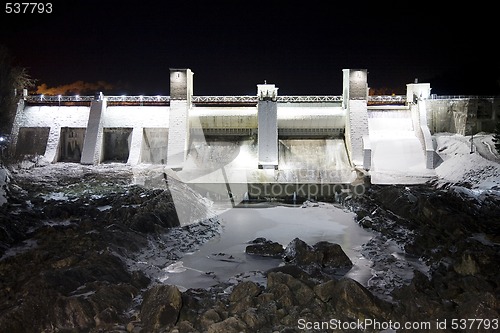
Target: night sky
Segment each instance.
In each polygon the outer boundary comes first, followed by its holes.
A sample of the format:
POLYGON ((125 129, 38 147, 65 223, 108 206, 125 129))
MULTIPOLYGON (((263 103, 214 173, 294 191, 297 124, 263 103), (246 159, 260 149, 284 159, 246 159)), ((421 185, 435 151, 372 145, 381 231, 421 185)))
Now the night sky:
POLYGON ((347 1, 351 5, 339 4, 335 1, 174 1, 52 1, 54 11, 50 14, 6 14, 3 6, 0 27, 0 43, 8 47, 19 65, 27 67, 31 76, 49 87, 64 85, 80 80, 91 83, 104 81, 110 85, 105 92, 109 94, 152 95, 169 93, 169 68, 190 68, 194 73, 194 95, 255 95, 257 83, 276 83, 280 95, 340 95, 342 91, 342 68, 367 68, 369 87, 403 94, 407 84, 418 78, 419 82, 431 82, 432 92, 441 95, 454 94, 500 95, 500 57, 497 50, 499 26, 492 3, 483 6, 477 1, 466 6, 436 7, 436 2, 418 6, 408 2, 363 2, 347 1))

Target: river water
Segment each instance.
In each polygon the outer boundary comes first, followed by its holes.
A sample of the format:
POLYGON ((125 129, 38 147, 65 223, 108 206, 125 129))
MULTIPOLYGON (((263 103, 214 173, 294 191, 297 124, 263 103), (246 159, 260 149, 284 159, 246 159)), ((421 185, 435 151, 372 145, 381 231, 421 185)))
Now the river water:
POLYGON ((278 266, 282 263, 281 259, 264 258, 245 254, 245 249, 249 242, 259 237, 280 243, 285 247, 295 238, 299 238, 311 246, 320 241, 327 241, 339 244, 350 258, 354 266, 346 275, 365 285, 371 276, 370 261, 363 257, 361 253, 362 246, 373 237, 373 233, 362 228, 355 222, 353 213, 332 204, 322 203, 306 203, 301 206, 287 206, 266 204, 227 209, 217 207, 222 225, 222 231, 220 235, 212 239, 203 245, 195 252, 186 254, 183 258, 163 269, 160 280, 166 283, 177 285, 181 290, 189 288, 206 288, 221 282, 234 281, 235 277, 245 276, 250 279, 258 280, 258 275, 251 272, 261 272, 278 266))

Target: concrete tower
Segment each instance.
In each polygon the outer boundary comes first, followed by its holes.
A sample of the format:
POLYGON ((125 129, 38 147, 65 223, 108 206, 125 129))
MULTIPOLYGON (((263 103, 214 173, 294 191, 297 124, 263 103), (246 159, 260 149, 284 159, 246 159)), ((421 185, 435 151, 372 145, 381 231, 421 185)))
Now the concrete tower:
POLYGON ((368 98, 367 69, 343 69, 343 107, 346 111, 346 122, 345 139, 350 159, 353 166, 363 166, 363 137, 369 136, 368 123, 367 100, 368 98))
POLYGON ((277 89, 274 84, 257 84, 258 92, 258 167, 261 169, 276 169, 278 166, 278 134, 277 111, 277 89))
POLYGON ((191 103, 193 92, 193 72, 189 69, 170 69, 170 103, 169 126, 167 160, 167 167, 178 169, 182 167, 187 155, 189 142, 189 110, 191 107, 191 103))

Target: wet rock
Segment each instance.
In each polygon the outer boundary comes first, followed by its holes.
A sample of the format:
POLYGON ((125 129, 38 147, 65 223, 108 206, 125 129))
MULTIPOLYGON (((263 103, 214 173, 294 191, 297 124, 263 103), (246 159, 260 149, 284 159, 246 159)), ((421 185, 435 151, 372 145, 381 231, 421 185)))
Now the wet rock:
MULTIPOLYGON (((458 318, 498 318, 500 314, 500 310, 498 297, 489 292, 468 292, 461 295, 457 309, 458 318)), ((484 327, 472 326, 470 332, 480 332, 484 331, 484 327)))
POLYGON ((331 299, 335 297, 337 281, 335 280, 330 280, 324 283, 320 284, 319 284, 314 287, 314 291, 317 296, 321 301, 326 302, 330 301, 331 299))
POLYGON ((268 273, 267 280, 267 286, 269 291, 275 294, 275 299, 280 302, 287 308, 296 304, 302 306, 307 304, 314 298, 314 292, 310 287, 303 282, 287 274, 278 272, 268 273))
POLYGON ((479 266, 476 262, 476 261, 470 253, 463 253, 460 259, 453 267, 455 271, 456 272, 461 275, 474 275, 478 273, 479 273, 479 266))
POLYGON ((178 332, 181 333, 199 333, 199 332, 190 322, 186 321, 180 321, 177 326, 178 332))
POLYGON ((256 298, 261 292, 261 288, 255 283, 251 281, 244 281, 235 286, 229 298, 230 304, 230 312, 240 314, 247 310, 255 305, 256 298))
POLYGON ((291 276, 302 281, 310 286, 314 285, 315 283, 315 279, 309 274, 298 266, 297 265, 289 264, 284 264, 286 265, 276 267, 268 270, 267 272, 266 270, 266 275, 273 272, 279 272, 290 275, 291 276))
POLYGON ((340 245, 325 241, 316 243, 313 247, 298 238, 294 238, 287 246, 284 253, 283 258, 287 264, 296 265, 308 273, 312 278, 318 282, 323 282, 339 274, 343 274, 352 267, 352 263, 348 256, 343 251, 340 245))
POLYGON ((255 283, 251 281, 245 281, 240 283, 234 287, 229 299, 230 302, 239 302, 243 299, 248 297, 251 298, 257 297, 261 292, 261 288, 255 283))
POLYGON ((245 324, 241 319, 234 317, 230 317, 219 323, 215 323, 210 326, 207 331, 209 333, 235 333, 246 332, 247 328, 245 324))
POLYGON ((241 314, 241 318, 248 328, 249 331, 257 331, 258 329, 266 324, 266 321, 265 316, 260 315, 256 308, 248 308, 245 312, 241 314))
POLYGON ((317 256, 318 263, 320 263, 323 267, 336 268, 350 268, 353 264, 349 258, 342 249, 340 245, 325 241, 322 241, 317 243, 312 247, 317 256))
POLYGON ((389 309, 389 305, 378 299, 368 290, 356 281, 349 278, 341 278, 335 285, 332 291, 335 297, 330 300, 337 312, 347 318, 357 318, 362 320, 368 318, 382 320, 387 318, 387 310, 389 309))
POLYGON ((205 312, 202 315, 200 319, 200 323, 201 327, 205 330, 209 328, 212 324, 222 321, 222 319, 218 312, 213 309, 210 309, 205 312))
POLYGON ((182 304, 182 296, 177 287, 170 285, 156 285, 148 289, 144 294, 144 298, 141 306, 140 315, 141 320, 147 332, 157 332, 164 328, 174 326, 177 322, 182 304))
POLYGON ((311 265, 316 263, 317 257, 316 253, 314 252, 313 248, 303 241, 298 238, 295 238, 286 246, 284 256, 284 260, 287 262, 296 264, 301 265, 311 265))
POLYGON ((266 257, 277 258, 281 258, 284 252, 283 246, 279 243, 268 240, 264 238, 257 238, 251 242, 251 244, 246 247, 245 252, 248 254, 266 257))
POLYGON ((84 298, 78 297, 79 298, 71 297, 61 297, 56 301, 51 314, 49 314, 53 322, 53 325, 58 329, 76 329, 74 328, 82 329, 94 327, 95 323, 94 317, 96 316, 89 301, 84 298))
MULTIPOLYGON (((182 306, 179 318, 179 322, 185 321, 191 323, 200 331, 205 331, 209 328, 200 324, 200 318, 203 318, 204 314, 210 309, 216 311, 216 312, 222 321, 228 317, 227 304, 219 300, 218 297, 214 297, 214 294, 224 295, 224 287, 215 287, 212 289, 189 289, 182 293, 182 306)), ((212 324, 212 321, 216 319, 212 313, 207 313, 208 324, 212 324)))
POLYGON ((103 310, 96 315, 94 316, 95 324, 96 328, 105 330, 109 330, 114 324, 120 322, 120 319, 117 310, 113 307, 108 307, 103 310))

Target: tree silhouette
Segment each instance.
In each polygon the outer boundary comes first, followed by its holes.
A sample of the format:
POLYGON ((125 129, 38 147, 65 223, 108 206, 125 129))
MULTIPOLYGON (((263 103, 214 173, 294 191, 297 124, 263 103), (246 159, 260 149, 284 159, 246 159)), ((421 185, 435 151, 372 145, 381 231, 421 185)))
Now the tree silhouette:
POLYGON ((35 82, 30 76, 26 68, 14 65, 14 60, 8 49, 4 46, 0 44, 0 133, 10 132, 15 114, 16 110, 16 103, 18 98, 18 94, 22 93, 22 90, 33 87, 35 82))

